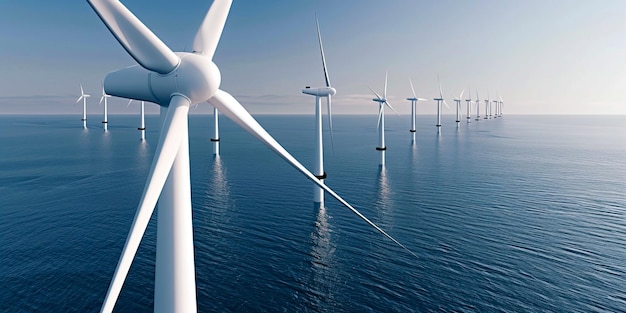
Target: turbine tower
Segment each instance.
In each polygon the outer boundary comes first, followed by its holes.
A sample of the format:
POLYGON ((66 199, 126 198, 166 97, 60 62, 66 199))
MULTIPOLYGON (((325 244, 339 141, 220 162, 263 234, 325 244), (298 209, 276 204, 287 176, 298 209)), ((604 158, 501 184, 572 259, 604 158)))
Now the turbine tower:
POLYGON ((385 126, 384 121, 384 107, 387 106, 393 111, 398 114, 388 102, 386 95, 387 95, 387 72, 386 72, 384 88, 382 97, 375 91, 371 87, 370 90, 375 94, 376 98, 371 99, 375 102, 378 102, 379 106, 378 122, 377 127, 379 135, 379 142, 376 150, 381 152, 381 158, 380 165, 383 166, 385 165, 385 154, 386 150, 384 130, 385 126))
POLYGON ((412 134, 413 139, 415 142, 416 124, 416 105, 418 101, 426 101, 426 99, 421 98, 417 98, 411 78, 409 76, 409 80, 413 96, 412 98, 406 98, 406 100, 411 101, 411 129, 409 130, 412 134))
MULTIPOLYGON (((145 101, 142 100, 140 103, 140 127, 136 128, 140 131, 140 140, 145 140, 145 129, 146 131, 145 122, 145 101)), ((127 107, 130 105, 133 100, 134 99, 130 99, 127 105, 127 107)))
POLYGON ((221 77, 219 69, 212 60, 233 0, 214 0, 194 39, 192 52, 173 52, 150 30, 122 4, 116 0, 87 0, 97 14, 117 40, 138 64, 107 74, 104 83, 106 92, 114 96, 152 102, 160 105, 163 119, 160 135, 149 174, 128 236, 104 302, 101 312, 110 313, 113 309, 149 221, 158 201, 154 312, 197 312, 195 278, 190 176, 188 118, 190 105, 207 101, 266 145, 309 179, 317 184, 366 222, 395 243, 410 252, 409 250, 365 217, 328 187, 323 184, 266 132, 235 98, 219 88, 221 77))
POLYGON ((438 133, 440 132, 441 124, 441 108, 442 110, 441 104, 444 103, 449 110, 449 108, 443 97, 443 95, 441 83, 438 74, 437 79, 438 77, 439 87, 440 93, 439 98, 434 98, 433 100, 437 101, 437 122, 436 127, 438 127, 438 133))
POLYGON ((476 102, 475 100, 476 106, 476 117, 475 121, 480 121, 480 101, 477 89, 476 91, 476 102))
POLYGON ((102 123, 103 123, 103 129, 105 132, 108 131, 108 104, 107 99, 111 97, 112 96, 105 93, 104 86, 102 88, 102 95, 100 99, 99 104, 102 104, 103 100, 104 102, 104 115, 102 123))
POLYGON ((80 100, 83 100, 83 116, 81 120, 83 123, 83 128, 85 129, 87 128, 86 125, 87 118, 86 113, 86 99, 91 96, 89 94, 85 94, 81 83, 80 85, 81 95, 76 101, 77 104, 80 100))
POLYGON ((218 156, 219 154, 219 143, 220 139, 219 134, 219 113, 216 107, 213 108, 214 122, 214 134, 213 138, 210 139, 213 144, 213 151, 214 155, 218 156))
POLYGON ((469 98, 465 99, 467 106, 467 118, 466 116, 467 123, 471 123, 471 104, 472 102, 470 89, 468 87, 468 97, 469 98))
POLYGON ((503 114, 503 101, 501 96, 500 95, 499 110, 499 114, 501 118, 503 114))
POLYGON ((490 97, 488 92, 488 98, 484 100, 485 104, 485 114, 484 119, 488 119, 489 117, 489 111, 490 97))
MULTIPOLYGON (((331 86, 327 69, 318 20, 316 15, 316 24, 317 34, 325 82, 326 86, 319 88, 311 88, 308 86, 301 90, 303 94, 315 96, 315 151, 313 173, 319 180, 322 185, 327 176, 324 167, 323 140, 322 131, 322 107, 320 98, 326 97, 330 131, 332 135, 331 97, 336 94, 336 89, 331 86)), ((314 193, 313 200, 316 206, 324 207, 324 193, 323 189, 314 184, 314 193)))
POLYGON ((460 118, 460 114, 462 97, 464 93, 464 91, 463 89, 458 98, 454 99, 454 100, 456 103, 456 118, 457 128, 459 125, 461 116, 460 118))

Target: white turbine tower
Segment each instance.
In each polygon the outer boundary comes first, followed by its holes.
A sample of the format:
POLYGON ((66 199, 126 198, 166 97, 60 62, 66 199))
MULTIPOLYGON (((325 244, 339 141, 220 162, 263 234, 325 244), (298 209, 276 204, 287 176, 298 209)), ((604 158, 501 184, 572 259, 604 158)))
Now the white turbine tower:
POLYGON ((190 105, 207 101, 266 145, 309 179, 317 184, 366 222, 402 248, 409 250, 370 221, 328 187, 323 184, 269 135, 235 98, 219 88, 221 77, 219 70, 212 60, 233 0, 215 0, 211 6, 194 39, 192 52, 173 52, 118 0, 87 0, 91 6, 121 45, 140 64, 109 73, 104 82, 106 92, 115 96, 152 102, 160 105, 163 119, 162 126, 152 165, 131 228, 101 310, 108 313, 113 309, 149 221, 158 201, 154 312, 197 312, 196 299, 189 154, 188 114, 190 105))
POLYGON ((107 99, 111 97, 112 96, 105 93, 104 86, 102 88, 102 95, 100 99, 99 104, 102 104, 103 100, 104 102, 104 111, 103 113, 104 115, 102 123, 103 124, 103 128, 105 132, 108 131, 108 104, 107 99))
POLYGON ((484 119, 489 119, 489 113, 490 97, 488 92, 488 98, 484 100, 485 104, 485 114, 484 119))
POLYGON ((467 106, 467 118, 466 116, 467 123, 471 123, 471 104, 472 102, 470 89, 468 87, 468 97, 469 98, 465 99, 467 106))
POLYGON ((476 102, 475 100, 476 106, 476 117, 475 121, 480 121, 480 101, 477 89, 476 91, 476 102))
POLYGON ((503 114, 503 101, 501 96, 500 95, 499 110, 499 114, 501 118, 503 114))
POLYGON ((378 147, 375 149, 381 152, 381 158, 380 165, 383 166, 385 165, 385 152, 386 150, 384 130, 385 126, 384 121, 384 107, 387 106, 393 111, 398 114, 396 110, 389 104, 386 96, 387 94, 387 72, 386 72, 384 88, 382 97, 375 91, 371 88, 369 88, 375 95, 377 98, 371 99, 375 102, 379 102, 379 107, 378 122, 377 126, 379 134, 379 140, 378 147))
POLYGON ((214 134, 213 138, 210 139, 213 144, 213 151, 214 155, 218 156, 219 154, 219 143, 220 139, 219 134, 219 113, 216 107, 215 106, 213 110, 214 120, 214 134))
MULTIPOLYGON (((146 131, 145 122, 145 101, 142 100, 140 103, 140 127, 136 128, 140 131, 140 140, 145 140, 145 129, 146 131)), ((133 99, 130 99, 127 105, 128 107, 133 100, 133 99)))
POLYGON ((456 119, 457 127, 458 127, 460 122, 461 116, 461 101, 463 100, 462 97, 464 93, 464 91, 463 89, 458 98, 454 99, 454 100, 456 103, 456 119))
POLYGON ((415 140, 416 126, 416 105, 418 101, 426 101, 426 99, 421 98, 417 98, 411 78, 409 76, 409 80, 413 96, 412 98, 408 98, 405 100, 411 101, 411 129, 409 130, 412 134, 413 140, 415 140))
POLYGON ((83 123, 83 127, 84 129, 88 128, 86 126, 87 117, 86 114, 86 99, 91 96, 89 94, 85 94, 83 89, 82 84, 80 84, 81 94, 81 95, 76 101, 77 104, 80 100, 83 100, 83 116, 81 120, 83 123))
MULTIPOLYGON (((325 82, 326 86, 319 88, 311 88, 308 86, 302 90, 302 93, 315 96, 315 151, 313 173, 323 185, 324 180, 327 176, 324 167, 323 145, 322 126, 322 107, 320 99, 321 98, 326 96, 330 130, 332 135, 331 97, 336 94, 336 89, 331 86, 327 69, 318 21, 316 15, 316 24, 318 40, 320 51, 325 82)), ((314 184, 314 195, 313 199, 316 206, 323 207, 324 205, 324 190, 314 184)))
POLYGON ((441 126, 441 112, 442 108, 441 104, 444 103, 449 110, 449 107, 443 97, 442 87, 440 81, 439 76, 437 76, 439 84, 439 88, 440 92, 439 98, 434 98, 433 100, 437 101, 437 122, 436 126, 439 134, 441 126))

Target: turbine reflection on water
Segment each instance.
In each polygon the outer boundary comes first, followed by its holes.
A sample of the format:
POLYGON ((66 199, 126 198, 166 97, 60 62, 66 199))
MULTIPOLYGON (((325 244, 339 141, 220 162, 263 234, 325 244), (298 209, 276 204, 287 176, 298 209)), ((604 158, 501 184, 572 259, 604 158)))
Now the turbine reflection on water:
POLYGON ((330 217, 327 212, 325 207, 318 204, 314 204, 314 208, 318 211, 315 223, 315 229, 311 234, 311 238, 313 245, 310 253, 311 257, 311 269, 312 275, 311 280, 308 285, 311 297, 310 302, 318 309, 325 311, 326 304, 330 305, 329 309, 332 307, 333 299, 332 285, 337 275, 333 256, 336 248, 331 239, 331 230, 328 221, 330 217))

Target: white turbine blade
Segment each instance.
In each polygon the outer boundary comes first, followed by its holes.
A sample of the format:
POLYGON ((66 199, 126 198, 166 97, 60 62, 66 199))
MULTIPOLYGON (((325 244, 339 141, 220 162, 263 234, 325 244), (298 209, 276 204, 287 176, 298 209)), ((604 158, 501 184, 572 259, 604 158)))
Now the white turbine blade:
POLYGON ((388 75, 388 71, 386 71, 385 80, 384 88, 383 92, 383 96, 385 100, 387 98, 386 94, 387 96, 387 89, 388 75))
POLYGON ((418 101, 428 101, 428 99, 421 98, 417 98, 418 101))
POLYGON ((385 105, 391 109, 397 116, 400 116, 400 114, 390 105, 388 101, 385 101, 385 105))
POLYGON ((76 101, 75 103, 77 103, 81 101, 84 97, 82 94, 76 101))
POLYGON ((127 109, 129 107, 133 100, 134 99, 129 99, 128 103, 127 104, 127 109))
POLYGON ((327 98, 327 107, 329 122, 329 126, 331 141, 331 147, 334 155, 334 142, 332 116, 332 111, 331 98, 330 94, 327 98))
POLYGON ((445 105, 449 112, 452 112, 450 108, 446 102, 447 101, 443 100, 443 104, 445 105))
POLYGON ((412 95, 413 93, 414 98, 417 98, 416 95, 413 84, 412 85, 412 81, 410 77, 409 78, 410 86, 412 91, 412 95))
POLYGON ((383 113, 383 107, 381 106, 379 110, 378 120, 377 125, 377 131, 380 127, 381 121, 383 113))
POLYGON ((299 162, 280 145, 245 109, 238 101, 229 94, 221 90, 217 90, 214 96, 207 101, 217 108, 221 112, 262 142, 300 172, 329 194, 363 220, 382 234, 407 251, 416 257, 418 257, 407 248, 392 237, 379 227, 364 216, 347 202, 326 185, 322 183, 299 162))
POLYGON ((85 94, 83 89, 82 84, 80 84, 81 94, 81 96, 85 94))
POLYGON ((321 36, 318 19, 316 14, 316 23, 318 39, 322 61, 323 68, 326 85, 326 87, 330 87, 331 86, 327 69, 325 58, 321 36))
POLYGON ((99 103, 100 105, 104 99, 105 96, 103 96, 105 95, 101 96, 99 103))
POLYGON ((464 93, 464 89, 463 89, 458 99, 461 100, 463 100, 462 97, 464 93))
POLYGON ((161 133, 147 181, 133 222, 114 275, 108 290, 101 312, 110 313, 113 309, 129 270, 151 216, 179 149, 182 140, 186 132, 182 128, 186 127, 186 121, 189 108, 189 102, 185 97, 175 96, 171 100, 162 128, 161 133))
POLYGON ((87 0, 94 10, 110 31, 130 55, 143 67, 147 69, 162 74, 170 73, 178 64, 180 60, 178 56, 167 47, 163 42, 120 2, 116 0, 87 0))
POLYGON ((192 46, 193 52, 202 54, 212 59, 218 45, 225 23, 227 19, 232 2, 232 0, 215 0, 212 4, 196 34, 192 46))
POLYGON ((368 87, 376 96, 380 101, 382 99, 380 95, 370 87, 368 87))

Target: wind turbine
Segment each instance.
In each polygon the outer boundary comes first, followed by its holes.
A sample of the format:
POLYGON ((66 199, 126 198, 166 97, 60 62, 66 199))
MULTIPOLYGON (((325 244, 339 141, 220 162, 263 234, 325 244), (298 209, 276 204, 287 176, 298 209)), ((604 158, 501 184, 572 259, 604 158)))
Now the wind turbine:
POLYGON ((379 143, 377 148, 375 149, 381 152, 381 158, 380 165, 383 166, 385 165, 385 153, 386 149, 384 131, 385 126, 384 123, 384 107, 387 106, 393 111, 398 114, 396 110, 389 104, 386 96, 387 90, 387 72, 386 72, 384 88, 382 97, 375 91, 371 88, 369 88, 375 95, 377 98, 371 99, 375 102, 379 102, 379 109, 378 122, 377 126, 379 134, 379 143))
POLYGON ((234 97, 219 88, 221 77, 219 69, 212 60, 233 0, 214 0, 194 39, 192 52, 173 52, 118 0, 87 0, 97 14, 121 45, 140 64, 109 73, 104 82, 106 92, 114 96, 152 102, 160 105, 163 119, 159 140, 141 199, 112 281, 109 287, 101 312, 110 313, 113 309, 151 216, 158 201, 158 206, 154 307, 156 312, 197 312, 196 298, 190 176, 188 118, 190 105, 207 101, 266 145, 309 179, 317 184, 366 222, 395 243, 410 252, 409 250, 373 223, 320 181, 282 147, 272 136, 268 134, 234 97))
POLYGON ((503 101, 501 96, 500 95, 499 110, 499 116, 502 117, 503 113, 502 114, 503 108, 503 101))
POLYGON ((433 100, 437 101, 437 122, 436 127, 438 127, 438 132, 440 132, 441 122, 441 103, 445 104, 448 109, 449 109, 449 107, 443 98, 443 95, 441 83, 438 74, 437 79, 438 77, 439 87, 440 93, 439 98, 434 98, 433 100))
POLYGON ((463 89, 458 98, 454 99, 454 100, 456 103, 456 120, 457 126, 459 126, 460 120, 460 114, 462 97, 464 93, 464 89, 463 89))
POLYGON ((489 119, 489 113, 490 97, 488 92, 488 98, 484 100, 485 104, 485 114, 484 119, 489 119))
MULTIPOLYGON (((140 118, 141 122, 140 127, 136 128, 141 132, 140 139, 141 141, 145 140, 145 129, 146 131, 145 122, 145 101, 142 100, 140 103, 140 118)), ((133 100, 133 99, 130 99, 127 105, 128 107, 133 100)))
POLYGON ((476 117, 475 121, 480 121, 480 101, 477 89, 476 92, 476 117))
MULTIPOLYGON (((322 111, 320 97, 326 97, 327 101, 327 108, 329 120, 329 125, 332 137, 331 97, 336 94, 336 89, 331 86, 325 60, 325 56, 322 43, 318 20, 316 15, 316 24, 318 40, 326 86, 319 88, 311 88, 308 86, 302 89, 302 93, 315 96, 315 151, 313 173, 323 185, 324 180, 327 176, 324 167, 322 125, 322 111)), ((324 205, 324 190, 317 186, 314 186, 314 202, 316 206, 323 207, 324 205)))
POLYGON ((426 101, 426 99, 421 98, 417 98, 411 78, 409 76, 409 80, 413 96, 412 98, 408 98, 405 100, 411 101, 411 129, 409 130, 413 135, 413 140, 415 140, 416 126, 416 105, 418 101, 426 101))
POLYGON ((104 99, 104 117, 102 122, 103 124, 103 128, 105 132, 108 131, 108 106, 107 99, 111 97, 112 96, 105 93, 104 86, 102 88, 102 95, 100 99, 99 104, 103 104, 102 103, 104 99))
POLYGON ((491 102, 494 104, 493 111, 495 111, 496 112, 492 112, 491 108, 490 110, 490 116, 493 116, 493 118, 497 118, 498 116, 498 103, 499 105, 498 99, 498 95, 496 91, 496 99, 491 102))
POLYGON ((471 123, 471 104, 472 102, 470 89, 468 87, 468 97, 469 98, 465 99, 467 106, 467 118, 466 116, 467 123, 471 123))
POLYGON ((80 100, 83 100, 83 116, 81 120, 83 123, 83 128, 85 129, 87 128, 86 125, 87 118, 86 113, 86 98, 90 97, 90 95, 89 94, 85 94, 83 89, 82 84, 80 84, 81 94, 81 95, 76 101, 77 104, 80 100))

